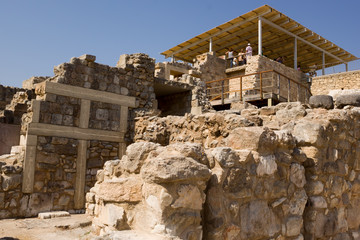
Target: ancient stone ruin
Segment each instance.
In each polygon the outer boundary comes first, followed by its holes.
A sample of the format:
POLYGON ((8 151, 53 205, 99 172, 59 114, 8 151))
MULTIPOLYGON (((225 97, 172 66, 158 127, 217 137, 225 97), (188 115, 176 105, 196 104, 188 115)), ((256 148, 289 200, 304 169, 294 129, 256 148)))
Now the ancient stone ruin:
MULTIPOLYGON (((229 110, 215 111, 212 107, 220 103, 209 101, 208 82, 224 74, 231 74, 235 71, 263 71, 266 67, 275 68, 282 74, 292 75, 301 82, 303 75, 262 56, 254 57, 246 67, 226 73, 223 60, 210 54, 201 55, 192 67, 183 63, 157 63, 145 54, 121 55, 116 67, 98 64, 94 55, 85 55, 55 67, 53 77, 34 77, 24 81, 23 89, 0 86, 0 142, 0 164, 1 168, 0 193, 0 218, 32 217, 44 212, 65 211, 72 213, 85 213, 92 217, 92 233, 100 239, 286 239, 360 239, 360 127, 360 98, 356 90, 338 90, 311 97, 307 88, 279 88, 279 96, 283 90, 289 96, 286 102, 262 105, 245 98, 241 101, 234 96, 229 110)), ((242 82, 255 87, 259 84, 257 77, 240 77, 242 82)), ((233 86, 239 86, 236 78, 233 86)))

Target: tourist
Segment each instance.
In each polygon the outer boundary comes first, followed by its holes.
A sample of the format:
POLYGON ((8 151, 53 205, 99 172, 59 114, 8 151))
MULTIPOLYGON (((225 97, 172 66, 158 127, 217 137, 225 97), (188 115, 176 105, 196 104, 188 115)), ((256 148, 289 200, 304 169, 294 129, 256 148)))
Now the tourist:
POLYGON ((238 55, 238 60, 239 66, 246 64, 246 61, 244 49, 241 49, 238 55))
POLYGON ((230 68, 233 67, 234 53, 234 52, 231 47, 225 54, 226 54, 226 57, 229 63, 230 68))
POLYGON ((253 50, 250 43, 248 43, 248 46, 246 48, 246 57, 247 63, 249 59, 252 55, 252 52, 253 50))

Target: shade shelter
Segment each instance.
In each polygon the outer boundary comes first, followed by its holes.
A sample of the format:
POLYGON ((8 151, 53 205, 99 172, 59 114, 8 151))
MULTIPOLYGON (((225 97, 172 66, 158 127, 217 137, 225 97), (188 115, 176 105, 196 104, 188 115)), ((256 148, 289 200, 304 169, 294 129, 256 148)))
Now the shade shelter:
POLYGON ((352 54, 300 24, 279 11, 267 5, 265 5, 240 16, 190 39, 162 53, 166 58, 170 57, 187 62, 192 62, 197 55, 207 52, 213 52, 217 55, 224 55, 227 48, 231 48, 235 50, 245 49, 248 43, 251 43, 254 52, 272 59, 282 56, 286 57, 284 64, 295 68, 300 64, 305 72, 309 71, 309 66, 317 66, 317 69, 323 69, 324 74, 324 68, 340 64, 345 64, 347 69, 348 62, 359 59, 352 54))

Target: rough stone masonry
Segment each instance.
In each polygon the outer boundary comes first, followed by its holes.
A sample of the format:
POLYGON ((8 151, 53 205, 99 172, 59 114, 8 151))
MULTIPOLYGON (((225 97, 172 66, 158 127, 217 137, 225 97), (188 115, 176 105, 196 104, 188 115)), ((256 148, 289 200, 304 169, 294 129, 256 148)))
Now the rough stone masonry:
MULTIPOLYGON (((360 147, 359 143, 360 133, 359 123, 360 117, 360 108, 348 105, 343 109, 326 110, 320 103, 316 109, 296 102, 257 109, 247 109, 240 111, 213 112, 195 116, 190 114, 183 117, 169 116, 165 118, 151 117, 139 118, 136 123, 136 142, 128 147, 125 155, 121 159, 107 162, 102 171, 98 172, 96 184, 87 195, 87 212, 94 216, 93 227, 96 233, 102 235, 101 239, 126 238, 132 236, 142 236, 141 232, 145 231, 151 239, 327 239, 360 239, 360 211, 360 147)), ((318 97, 310 101, 321 101, 318 97)))
POLYGON ((159 116, 154 85, 154 60, 144 54, 122 55, 116 67, 111 67, 96 63, 94 56, 84 55, 54 68, 55 77, 30 79, 21 91, 2 90, 9 93, 3 98, 8 112, 2 119, 15 119, 21 123, 19 134, 19 146, 13 147, 10 154, 0 156, 1 173, 0 186, 0 218, 34 216, 43 211, 67 210, 73 213, 82 211, 86 206, 86 212, 93 217, 93 232, 103 239, 244 239, 257 240, 346 239, 355 240, 360 239, 360 142, 360 95, 355 93, 348 95, 338 95, 335 100, 330 96, 315 96, 310 99, 309 105, 298 102, 282 103, 272 107, 257 108, 253 106, 220 112, 210 111, 195 115, 190 113, 190 107, 199 107, 204 110, 209 110, 209 104, 204 95, 204 86, 198 78, 185 76, 166 84, 178 87, 183 85, 192 95, 182 95, 178 98, 191 100, 183 116, 159 116))

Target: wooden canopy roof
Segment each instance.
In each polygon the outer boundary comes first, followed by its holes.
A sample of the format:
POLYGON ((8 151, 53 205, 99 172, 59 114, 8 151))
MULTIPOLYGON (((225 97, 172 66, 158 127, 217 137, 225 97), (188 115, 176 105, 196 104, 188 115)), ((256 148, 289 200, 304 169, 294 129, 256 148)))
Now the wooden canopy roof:
POLYGON ((231 48, 236 51, 246 48, 247 43, 251 43, 254 53, 258 53, 258 20, 262 20, 261 28, 262 32, 262 53, 270 59, 274 59, 280 56, 286 56, 285 64, 291 67, 294 65, 295 43, 297 46, 297 63, 305 69, 315 64, 321 69, 324 61, 327 67, 344 63, 359 59, 330 41, 324 38, 278 11, 268 5, 264 5, 199 35, 161 53, 167 58, 170 57, 188 62, 193 62, 193 59, 198 55, 209 51, 210 40, 212 43, 212 49, 217 55, 221 55, 225 54, 227 48, 231 48))

